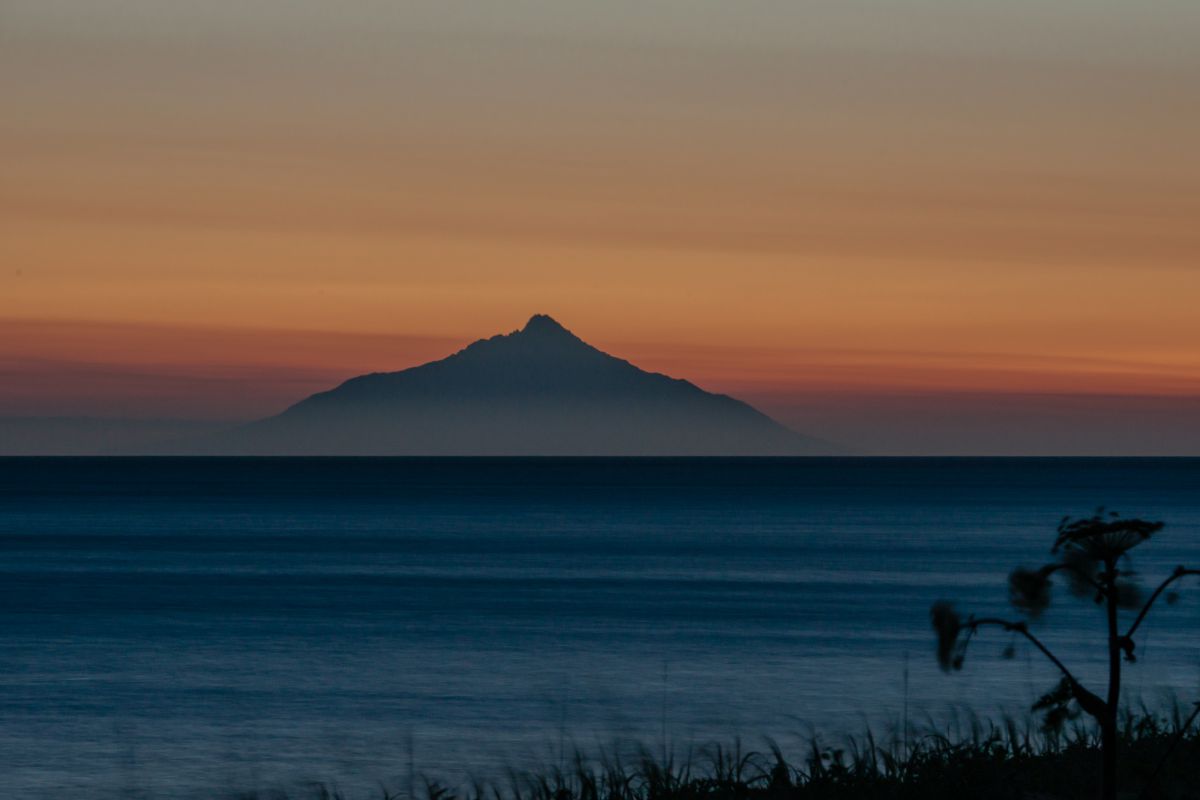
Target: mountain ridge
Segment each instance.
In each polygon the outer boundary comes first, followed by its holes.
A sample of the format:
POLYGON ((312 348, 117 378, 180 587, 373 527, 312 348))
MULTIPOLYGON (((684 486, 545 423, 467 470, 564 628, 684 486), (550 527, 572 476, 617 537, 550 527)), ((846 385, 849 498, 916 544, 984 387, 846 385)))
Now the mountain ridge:
POLYGON ((835 448, 790 430, 748 404, 727 395, 707 392, 689 381, 646 370, 593 347, 546 314, 534 314, 522 329, 477 340, 444 358, 398 371, 369 373, 351 378, 327 391, 311 395, 273 417, 245 425, 209 440, 201 449, 207 452, 272 455, 822 455, 835 448))

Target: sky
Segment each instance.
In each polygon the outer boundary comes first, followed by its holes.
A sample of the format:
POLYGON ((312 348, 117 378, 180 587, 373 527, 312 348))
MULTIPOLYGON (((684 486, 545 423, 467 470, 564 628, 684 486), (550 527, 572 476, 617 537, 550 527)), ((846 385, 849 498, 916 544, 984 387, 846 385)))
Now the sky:
POLYGON ((871 453, 1200 453, 1200 3, 1033 1, 562 0, 356 1, 4 0, 0 19, 0 415, 233 420, 264 416, 355 374, 414 366, 547 312, 589 342, 638 364, 746 399, 794 428, 871 453))

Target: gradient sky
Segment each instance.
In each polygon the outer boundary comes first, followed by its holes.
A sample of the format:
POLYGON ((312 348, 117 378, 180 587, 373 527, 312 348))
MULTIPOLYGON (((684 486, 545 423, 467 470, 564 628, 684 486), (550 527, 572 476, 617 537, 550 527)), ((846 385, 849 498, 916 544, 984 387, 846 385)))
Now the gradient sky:
POLYGON ((405 368, 548 312, 590 342, 641 365, 744 397, 800 430, 875 452, 1200 452, 1200 3, 1005 0, 888 2, 561 0, 482 2, 263 0, 199 3, 152 0, 4 0, 0 23, 0 414, 237 419, 265 415, 357 372, 405 368))

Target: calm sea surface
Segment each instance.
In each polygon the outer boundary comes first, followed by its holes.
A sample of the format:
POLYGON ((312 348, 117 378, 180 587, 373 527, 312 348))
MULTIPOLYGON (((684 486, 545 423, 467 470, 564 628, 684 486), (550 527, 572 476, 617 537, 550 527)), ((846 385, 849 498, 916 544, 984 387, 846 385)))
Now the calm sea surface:
MULTIPOLYGON (((10 797, 200 797, 206 792, 330 780, 353 790, 383 782, 403 788, 410 770, 448 775, 554 762, 561 749, 638 739, 654 746, 772 736, 786 742, 815 729, 831 735, 897 724, 907 703, 913 721, 966 705, 984 714, 1019 713, 1055 680, 1052 672, 1022 647, 1013 662, 999 659, 1009 637, 995 632, 978 640, 962 675, 937 671, 927 613, 932 600, 953 597, 969 610, 1003 612, 1007 570, 1045 559, 1061 515, 1087 513, 1099 505, 1169 523, 1156 540, 1136 553, 1135 567, 1149 580, 1182 563, 1200 566, 1200 460, 799 459, 795 460, 340 460, 0 459, 0 779, 10 797)), ((1187 702, 1200 696, 1200 586, 1187 585, 1180 603, 1152 616, 1129 680, 1130 695, 1157 703, 1172 692, 1187 702)), ((1096 609, 1062 593, 1041 629, 1045 639, 1085 676, 1100 674, 1096 609)))

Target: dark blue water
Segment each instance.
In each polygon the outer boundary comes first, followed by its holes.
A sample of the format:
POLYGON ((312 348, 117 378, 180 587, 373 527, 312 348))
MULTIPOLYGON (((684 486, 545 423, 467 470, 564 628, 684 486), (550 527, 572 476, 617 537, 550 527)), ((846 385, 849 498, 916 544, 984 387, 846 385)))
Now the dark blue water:
MULTIPOLYGON (((897 724, 907 703, 913 721, 965 705, 984 713, 1020 712, 1055 680, 1053 672, 1022 648, 1013 662, 998 658, 1010 639, 997 633, 979 639, 963 674, 945 677, 935 666, 927 615, 930 602, 946 596, 985 613, 1005 611, 1005 575, 1014 565, 1045 559, 1060 516, 1090 512, 1097 505, 1168 521, 1167 529, 1135 555, 1147 580, 1182 562, 1200 566, 1200 460, 294 460, 0 460, 0 776, 14 797, 191 796, 206 789, 251 788, 320 777, 350 788, 406 782, 410 768, 442 775, 554 760, 563 747, 637 739, 653 744, 803 735, 813 728, 834 734, 897 724)), ((1130 670, 1129 694, 1155 703, 1171 692, 1188 701, 1200 695, 1200 586, 1187 586, 1180 604, 1159 609, 1144 629, 1140 662, 1130 670)), ((1086 677, 1100 675, 1100 616, 1063 592, 1041 628, 1046 640, 1086 677)))

